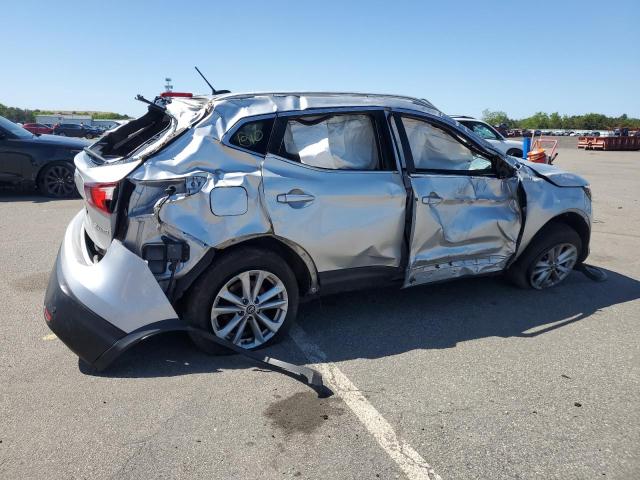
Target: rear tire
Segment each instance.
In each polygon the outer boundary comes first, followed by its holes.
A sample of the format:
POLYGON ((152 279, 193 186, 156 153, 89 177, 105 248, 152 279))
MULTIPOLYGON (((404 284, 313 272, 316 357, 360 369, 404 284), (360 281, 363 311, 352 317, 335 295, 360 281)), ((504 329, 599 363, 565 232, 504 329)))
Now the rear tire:
MULTIPOLYGON (((259 349, 280 341, 295 320, 297 313, 299 297, 298 286, 295 275, 285 261, 274 253, 254 248, 242 248, 226 254, 222 253, 220 258, 195 282, 187 296, 183 313, 184 319, 192 326, 226 339, 243 348, 250 350, 259 349)), ((209 354, 216 355, 233 353, 231 351, 201 337, 196 334, 190 333, 191 338, 197 347, 209 354)))
POLYGON ((566 224, 554 222, 544 227, 535 237, 517 261, 507 270, 507 277, 520 288, 544 289, 553 287, 564 281, 576 265, 582 249, 582 242, 577 232, 566 224))

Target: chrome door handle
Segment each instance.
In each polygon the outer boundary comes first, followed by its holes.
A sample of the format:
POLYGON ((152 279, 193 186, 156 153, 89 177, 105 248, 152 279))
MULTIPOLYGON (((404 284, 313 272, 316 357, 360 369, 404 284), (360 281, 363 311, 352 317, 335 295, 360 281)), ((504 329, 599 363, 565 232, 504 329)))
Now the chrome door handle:
POLYGON ((277 202, 279 203, 296 204, 307 203, 311 202, 316 198, 312 195, 308 194, 302 194, 289 193, 285 194, 277 194, 277 202))
POLYGON ((442 202, 443 199, 437 193, 433 192, 432 192, 427 196, 422 197, 422 202, 423 204, 432 205, 436 205, 442 202))

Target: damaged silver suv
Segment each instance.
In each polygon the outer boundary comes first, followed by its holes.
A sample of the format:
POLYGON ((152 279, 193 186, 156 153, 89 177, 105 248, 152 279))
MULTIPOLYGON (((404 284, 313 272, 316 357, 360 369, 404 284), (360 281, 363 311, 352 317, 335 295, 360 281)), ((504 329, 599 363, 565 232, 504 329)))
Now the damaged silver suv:
MULTIPOLYGON (((586 180, 552 166, 528 163, 505 155, 424 100, 399 96, 341 93, 267 93, 200 96, 168 93, 155 99, 144 116, 116 129, 76 156, 76 184, 86 204, 68 226, 45 297, 45 316, 50 329, 85 361, 102 369, 128 347, 151 335, 187 325, 204 330, 246 350, 277 342, 294 320, 301 298, 390 283, 405 287, 504 271, 519 287, 550 288, 562 282, 588 255, 591 220, 590 190, 586 180)), ((212 353, 220 346, 194 336, 196 343, 212 353)))

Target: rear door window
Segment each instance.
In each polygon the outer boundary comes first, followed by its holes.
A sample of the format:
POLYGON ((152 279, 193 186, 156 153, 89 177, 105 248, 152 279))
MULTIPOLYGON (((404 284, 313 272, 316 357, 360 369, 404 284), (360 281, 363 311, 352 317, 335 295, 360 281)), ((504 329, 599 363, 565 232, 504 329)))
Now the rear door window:
POLYGON ((381 151, 373 115, 353 113, 355 114, 335 114, 293 117, 286 118, 286 124, 281 142, 276 152, 280 156, 313 167, 332 170, 381 170, 381 151))

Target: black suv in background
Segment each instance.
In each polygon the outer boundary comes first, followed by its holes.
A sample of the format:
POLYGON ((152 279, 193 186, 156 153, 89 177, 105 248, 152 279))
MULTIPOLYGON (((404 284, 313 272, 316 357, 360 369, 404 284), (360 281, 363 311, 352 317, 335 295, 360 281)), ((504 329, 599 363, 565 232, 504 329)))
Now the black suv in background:
POLYGON ((5 118, 0 116, 0 185, 27 187, 36 186, 44 194, 53 197, 63 198, 77 195, 74 180, 75 167, 73 162, 74 156, 90 143, 82 139, 62 138, 51 135, 35 135, 5 118))
POLYGON ((76 137, 82 137, 90 139, 100 136, 102 132, 98 129, 93 127, 76 124, 59 124, 53 127, 53 135, 76 137))

